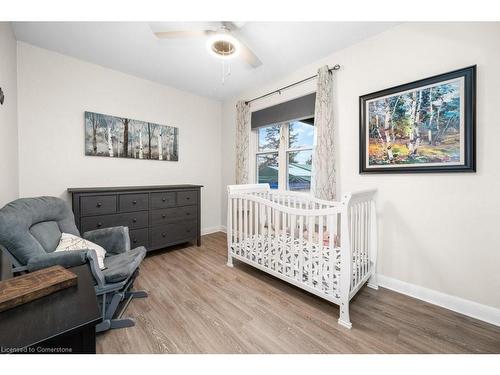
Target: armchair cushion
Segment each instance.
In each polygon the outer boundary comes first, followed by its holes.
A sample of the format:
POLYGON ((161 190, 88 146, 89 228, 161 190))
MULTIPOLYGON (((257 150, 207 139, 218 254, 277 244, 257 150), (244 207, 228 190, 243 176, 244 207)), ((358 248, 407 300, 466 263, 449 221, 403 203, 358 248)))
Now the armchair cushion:
POLYGON ((130 243, 129 232, 128 227, 118 226, 120 227, 115 227, 100 229, 95 230, 87 232, 83 234, 83 238, 87 240, 91 241, 103 247, 109 253, 118 254, 126 252, 130 250, 130 243))
POLYGON ((9 203, 0 210, 0 244, 7 249, 16 260, 22 265, 26 265, 28 260, 36 256, 42 256, 55 250, 62 232, 79 235, 79 233, 75 225, 73 213, 67 204, 63 200, 53 197, 39 197, 37 198, 21 198, 9 203))
POLYGON ((55 252, 68 251, 73 251, 87 249, 91 249, 96 251, 98 263, 101 270, 105 268, 104 262, 104 258, 106 254, 106 250, 100 246, 90 241, 74 235, 66 233, 62 233, 61 238, 55 252))
POLYGON ((122 281, 131 276, 139 266, 146 254, 146 249, 141 246, 125 252, 104 258, 104 262, 106 269, 102 271, 106 282, 109 283, 114 283, 122 281))
POLYGON ((59 252, 47 253, 35 256, 29 259, 27 264, 27 268, 30 272, 56 265, 60 265, 66 268, 77 266, 81 265, 86 263, 88 258, 87 253, 95 250, 78 250, 67 252, 59 252))

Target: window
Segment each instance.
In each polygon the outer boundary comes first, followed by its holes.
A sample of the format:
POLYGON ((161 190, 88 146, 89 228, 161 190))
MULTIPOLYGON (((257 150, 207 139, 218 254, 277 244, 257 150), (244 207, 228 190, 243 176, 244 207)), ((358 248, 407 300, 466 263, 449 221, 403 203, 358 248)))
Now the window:
POLYGON ((280 125, 272 125, 272 126, 257 128, 258 136, 258 149, 256 161, 257 169, 257 181, 260 183, 269 183, 272 189, 278 189, 279 179, 279 165, 278 161, 279 155, 280 131, 280 125))
POLYGON ((304 120, 287 122, 281 124, 262 127, 256 130, 258 140, 257 145, 256 159, 257 179, 257 183, 269 183, 272 189, 284 189, 298 191, 310 191, 311 172, 313 153, 314 127, 314 118, 304 120))

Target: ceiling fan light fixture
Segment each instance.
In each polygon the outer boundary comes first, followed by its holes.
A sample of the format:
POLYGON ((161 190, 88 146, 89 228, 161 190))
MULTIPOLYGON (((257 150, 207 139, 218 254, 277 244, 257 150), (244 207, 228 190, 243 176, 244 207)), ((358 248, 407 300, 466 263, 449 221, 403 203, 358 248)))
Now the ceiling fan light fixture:
POLYGON ((207 42, 207 48, 210 54, 218 58, 227 59, 233 58, 237 56, 240 49, 240 45, 237 39, 232 36, 226 32, 218 32, 210 37, 207 42))

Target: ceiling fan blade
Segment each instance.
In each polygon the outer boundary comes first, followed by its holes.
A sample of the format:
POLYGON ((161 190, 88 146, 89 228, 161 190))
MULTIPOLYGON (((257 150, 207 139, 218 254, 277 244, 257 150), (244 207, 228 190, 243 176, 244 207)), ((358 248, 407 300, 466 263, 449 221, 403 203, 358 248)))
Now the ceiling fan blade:
POLYGON ((215 31, 211 30, 187 30, 181 31, 183 30, 179 31, 157 32, 153 33, 160 39, 182 38, 189 37, 199 37, 211 35, 215 33, 215 31))
POLYGON ((221 25, 225 27, 229 30, 232 31, 237 30, 243 27, 246 23, 246 22, 227 21, 220 21, 221 25))
POLYGON ((244 44, 243 44, 240 39, 240 57, 251 66, 251 67, 256 68, 262 65, 262 61, 258 58, 252 50, 251 50, 244 44))

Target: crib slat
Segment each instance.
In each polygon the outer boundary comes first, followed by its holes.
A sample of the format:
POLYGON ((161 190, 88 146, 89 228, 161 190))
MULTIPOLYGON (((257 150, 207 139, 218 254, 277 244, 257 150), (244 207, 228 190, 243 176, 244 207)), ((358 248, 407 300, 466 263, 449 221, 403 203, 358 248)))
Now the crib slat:
POLYGON ((356 266, 355 268, 356 260, 356 211, 356 207, 357 206, 353 205, 352 210, 352 241, 351 245, 353 250, 353 261, 352 259, 353 265, 352 285, 353 289, 356 283, 356 266))
POLYGON ((366 220, 366 234, 367 238, 366 249, 366 272, 370 272, 370 266, 371 268, 370 261, 371 242, 372 240, 371 235, 372 217, 371 219, 372 212, 372 208, 371 201, 368 201, 366 207, 367 207, 366 220))
MULTIPOLYGON (((333 282, 334 282, 335 269, 336 253, 334 250, 334 244, 333 227, 334 229, 333 216, 328 214, 327 219, 327 226, 328 230, 331 234, 329 240, 329 271, 327 281, 328 279, 328 292, 332 297, 334 294, 334 286, 333 282)), ((341 281, 337 280, 337 285, 341 281)))
POLYGON ((272 227, 272 211, 271 207, 268 207, 267 214, 267 235, 268 245, 267 250, 265 255, 266 259, 267 266, 271 268, 271 262, 270 255, 271 257, 272 239, 273 230, 272 227))
POLYGON ((303 282, 303 265, 304 261, 303 240, 304 222, 304 218, 301 214, 299 217, 299 241, 298 250, 299 254, 298 259, 298 277, 300 282, 303 282))
MULTIPOLYGON (((248 201, 249 200, 245 199, 243 201, 243 239, 245 242, 246 243, 248 236, 248 201)), ((248 257, 248 254, 245 255, 248 257)))
POLYGON ((359 214, 359 204, 356 204, 356 222, 354 223, 356 230, 356 281, 355 286, 358 285, 359 279, 359 249, 360 245, 359 236, 360 235, 359 220, 360 215, 359 214))
POLYGON ((233 205, 232 203, 233 213, 232 217, 233 221, 233 242, 236 243, 238 242, 237 231, 238 231, 237 220, 237 199, 232 199, 233 205))
MULTIPOLYGON (((274 228, 275 233, 274 238, 274 258, 273 256, 274 262, 274 269, 277 273, 278 271, 279 256, 280 248, 280 219, 279 210, 275 209, 274 210, 274 221, 275 219, 274 228)), ((278 202, 279 204, 279 200, 278 198, 278 202)))
POLYGON ((296 248, 295 243, 296 221, 296 215, 291 215, 290 220, 291 221, 290 228, 291 243, 290 246, 289 260, 288 265, 289 265, 288 276, 293 277, 293 266, 295 262, 295 250, 296 248))
POLYGON ((365 228, 365 245, 364 247, 365 251, 363 259, 363 262, 365 271, 363 277, 364 275, 365 277, 368 272, 368 236, 369 232, 368 219, 369 202, 365 202, 365 214, 364 218, 365 228))
POLYGON ((313 271, 312 267, 313 249, 312 244, 313 246, 313 241, 314 225, 313 216, 309 216, 308 219, 308 267, 309 271, 308 278, 308 284, 313 287, 313 271))
POLYGON ((254 202, 250 200, 248 203, 249 207, 248 222, 249 222, 248 227, 248 235, 250 238, 253 234, 253 221, 254 223, 253 208, 254 202))
POLYGON ((358 284, 362 279, 364 275, 363 264, 364 242, 364 225, 363 220, 364 210, 364 206, 363 202, 361 202, 357 205, 359 205, 359 217, 358 221, 359 225, 359 260, 358 265, 359 271, 358 284))
MULTIPOLYGON (((281 261, 280 259, 282 273, 285 274, 285 267, 286 251, 287 251, 285 239, 289 234, 287 228, 289 227, 288 218, 288 214, 284 212, 282 212, 281 231, 282 238, 281 257, 281 261)), ((286 205, 286 200, 284 197, 283 201, 283 205, 286 205)))
POLYGON ((323 269, 324 265, 324 227, 323 229, 324 223, 324 218, 322 214, 319 218, 318 223, 319 228, 318 229, 318 234, 319 252, 318 256, 320 257, 318 264, 319 266, 316 272, 318 281, 317 288, 322 290, 323 269))
POLYGON ((232 203, 233 199, 229 197, 228 201, 228 205, 227 216, 228 214, 227 221, 228 225, 227 230, 227 235, 229 243, 228 246, 228 250, 231 249, 234 242, 233 239, 233 227, 232 208, 232 203))

